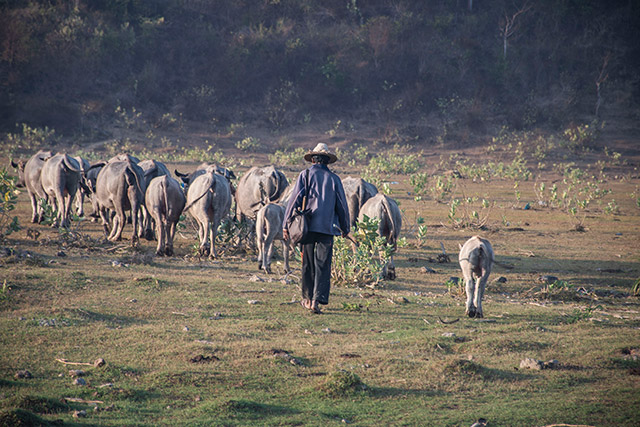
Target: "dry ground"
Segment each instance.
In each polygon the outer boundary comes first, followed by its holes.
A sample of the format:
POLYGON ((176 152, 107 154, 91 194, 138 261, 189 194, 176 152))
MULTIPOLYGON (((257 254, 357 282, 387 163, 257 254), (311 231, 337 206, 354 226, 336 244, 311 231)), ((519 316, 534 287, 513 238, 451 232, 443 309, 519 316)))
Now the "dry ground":
MULTIPOLYGON (((125 238, 120 244, 103 243, 100 224, 85 221, 72 225, 71 234, 29 223, 30 209, 25 192, 20 194, 16 212, 24 228, 1 244, 18 254, 0 259, 0 282, 6 283, 0 303, 0 408, 4 417, 32 414, 42 420, 97 425, 319 425, 351 423, 359 425, 437 425, 470 425, 481 416, 495 425, 542 425, 558 423, 593 425, 638 425, 640 409, 639 347, 640 301, 632 295, 632 285, 640 276, 640 210, 636 204, 639 181, 635 153, 631 145, 627 164, 609 167, 606 185, 618 207, 618 214, 606 214, 596 205, 584 214, 584 232, 575 231, 572 218, 560 210, 536 206, 533 180, 520 182, 521 198, 515 199, 512 179, 494 178, 485 183, 463 179, 457 191, 489 200, 493 205, 485 230, 455 229, 447 220, 449 205, 431 200, 415 201, 409 175, 393 174, 382 176, 403 211, 403 234, 408 243, 396 255, 398 279, 375 289, 335 286, 325 316, 311 316, 300 308, 296 273, 285 278, 277 264, 271 278, 257 271, 253 253, 226 253, 214 261, 193 257, 195 238, 189 227, 177 238, 175 258, 153 258, 155 242, 142 241, 137 249, 130 248, 130 225, 125 228, 125 238), (463 298, 445 284, 451 276, 461 276, 456 260, 458 244, 478 232, 491 240, 499 262, 514 268, 495 267, 486 296, 484 322, 464 318, 463 298), (90 363, 99 356, 107 360, 107 368, 83 367, 88 386, 74 386, 59 358, 90 363), (526 357, 560 362, 557 369, 534 371, 519 369, 519 362, 526 357), (367 387, 351 389, 334 376, 343 371, 356 374, 367 387), (538 278, 556 275, 567 287, 548 290, 538 278), (427 226, 427 239, 421 246, 416 239, 419 216, 427 226), (44 410, 40 407, 72 396, 83 400, 44 410), (442 243, 453 262, 437 263, 442 243), (73 410, 89 410, 87 421, 73 418, 73 410), (30 370, 33 379, 14 378, 20 369, 30 370)), ((479 164, 489 159, 480 147, 447 151, 429 147, 420 157, 426 171, 455 151, 479 164)), ((246 171, 249 164, 266 164, 278 138, 273 138, 263 152, 243 153, 221 142, 226 155, 245 159, 238 172, 246 171)), ((318 135, 300 133, 290 137, 291 145, 312 146, 318 135)), ((362 166, 342 163, 334 169, 342 176, 362 173, 362 166)), ((602 154, 588 153, 577 158, 583 168, 591 166, 602 154)), ((351 141, 319 137, 348 150, 351 141)), ((549 169, 541 177, 550 182, 561 179, 549 169)), ((199 162, 168 164, 188 171, 199 162)), ((289 178, 293 180, 300 166, 284 167, 289 178)), ((392 150, 388 147, 369 145, 372 151, 392 150)))

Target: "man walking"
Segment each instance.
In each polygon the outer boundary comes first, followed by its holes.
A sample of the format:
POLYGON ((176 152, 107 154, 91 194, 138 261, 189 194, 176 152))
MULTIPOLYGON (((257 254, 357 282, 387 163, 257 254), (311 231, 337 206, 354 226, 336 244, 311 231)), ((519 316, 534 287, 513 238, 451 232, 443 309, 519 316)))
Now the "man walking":
POLYGON ((308 233, 307 237, 301 242, 302 248, 302 306, 317 314, 321 313, 319 306, 328 304, 330 287, 332 253, 334 235, 341 235, 345 238, 350 230, 348 207, 342 183, 339 177, 334 173, 330 171, 327 165, 336 162, 337 156, 329 151, 328 146, 324 143, 319 143, 313 150, 304 155, 304 159, 312 164, 308 169, 300 173, 295 185, 285 213, 285 217, 283 225, 283 236, 288 239, 287 223, 296 208, 300 208, 305 195, 307 196, 306 209, 310 210, 308 233))

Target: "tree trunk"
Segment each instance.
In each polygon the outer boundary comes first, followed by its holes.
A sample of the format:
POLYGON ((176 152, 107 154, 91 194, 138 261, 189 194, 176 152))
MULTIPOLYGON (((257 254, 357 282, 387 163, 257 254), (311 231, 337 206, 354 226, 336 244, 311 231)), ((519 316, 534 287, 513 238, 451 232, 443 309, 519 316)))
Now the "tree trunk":
POLYGON ((503 37, 503 59, 506 60, 507 54, 507 38, 508 38, 505 34, 503 37))

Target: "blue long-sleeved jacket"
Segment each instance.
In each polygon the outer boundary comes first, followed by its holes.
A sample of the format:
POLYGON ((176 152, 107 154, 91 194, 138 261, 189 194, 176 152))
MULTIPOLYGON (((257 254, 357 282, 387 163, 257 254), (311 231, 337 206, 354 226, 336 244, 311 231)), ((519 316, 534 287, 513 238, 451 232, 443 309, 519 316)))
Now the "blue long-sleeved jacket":
MULTIPOLYGON (((311 212, 309 227, 309 231, 332 235, 346 235, 350 232, 349 211, 343 186, 339 177, 328 169, 327 165, 315 164, 309 168, 309 177, 307 207, 311 212)), ((285 218, 283 229, 287 229, 287 219, 290 218, 295 208, 301 207, 304 195, 306 170, 300 173, 295 185, 285 213, 285 218)))

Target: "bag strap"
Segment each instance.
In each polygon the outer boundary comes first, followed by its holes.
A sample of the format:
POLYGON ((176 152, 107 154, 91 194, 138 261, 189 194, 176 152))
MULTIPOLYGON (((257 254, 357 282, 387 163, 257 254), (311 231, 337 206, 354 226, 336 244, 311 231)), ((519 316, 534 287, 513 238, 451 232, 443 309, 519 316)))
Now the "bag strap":
POLYGON ((301 210, 303 211, 306 209, 306 205, 308 194, 308 187, 309 173, 309 169, 306 169, 305 178, 305 185, 304 190, 305 188, 305 193, 303 197, 302 206, 301 210))

